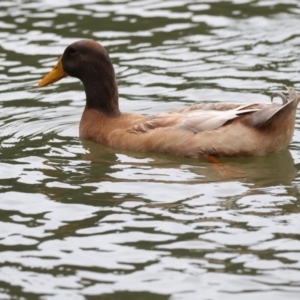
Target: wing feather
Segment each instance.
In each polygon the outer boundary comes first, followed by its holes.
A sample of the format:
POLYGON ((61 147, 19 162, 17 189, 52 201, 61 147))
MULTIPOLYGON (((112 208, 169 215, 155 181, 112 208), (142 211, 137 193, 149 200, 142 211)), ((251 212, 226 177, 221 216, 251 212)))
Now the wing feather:
POLYGON ((227 111, 219 105, 219 110, 215 109, 217 105, 206 105, 206 107, 200 104, 192 107, 188 107, 184 110, 180 109, 148 118, 142 122, 136 124, 128 130, 131 133, 146 133, 158 128, 169 127, 173 127, 174 130, 186 130, 195 133, 203 131, 216 129, 222 126, 227 122, 236 118, 240 115, 257 111, 259 108, 252 104, 248 105, 232 104, 236 107, 231 106, 227 106, 227 111))
POLYGON ((182 129, 191 131, 195 133, 204 131, 213 130, 218 128, 222 126, 229 121, 234 119, 240 116, 240 115, 255 112, 259 109, 246 109, 239 107, 237 108, 224 111, 222 110, 213 110, 199 111, 188 114, 184 120, 179 124, 177 124, 176 129, 182 129))

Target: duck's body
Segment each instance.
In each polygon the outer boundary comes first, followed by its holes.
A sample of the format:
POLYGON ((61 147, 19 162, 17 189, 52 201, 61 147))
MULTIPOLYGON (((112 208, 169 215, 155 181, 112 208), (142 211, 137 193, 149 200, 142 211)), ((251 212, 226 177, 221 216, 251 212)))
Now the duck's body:
POLYGON ((283 98, 283 104, 268 103, 262 104, 254 103, 250 104, 232 103, 206 103, 193 105, 158 115, 149 117, 138 114, 120 112, 118 104, 118 92, 113 68, 107 53, 101 45, 93 41, 80 41, 68 46, 55 69, 40 82, 41 87, 68 75, 79 78, 84 84, 87 99, 87 103, 80 124, 80 137, 121 149, 128 149, 138 151, 167 153, 178 156, 194 157, 211 156, 261 156, 274 153, 286 148, 292 139, 299 96, 292 88, 288 88, 289 94, 289 101, 281 94, 276 94, 283 98))
MULTIPOLYGON (((155 116, 147 117, 137 114, 122 114, 115 118, 108 117, 95 109, 85 108, 80 124, 80 137, 111 146, 115 148, 154 152, 167 153, 178 156, 195 157, 208 156, 261 156, 271 154, 286 148, 292 137, 294 129, 295 116, 291 116, 289 109, 279 113, 270 124, 257 128, 249 125, 255 112, 249 112, 239 116, 225 124, 213 129, 208 128, 215 127, 215 123, 201 125, 203 119, 207 113, 215 112, 221 116, 225 115, 224 111, 219 109, 238 105, 246 110, 245 105, 228 103, 219 105, 203 104, 195 111, 192 106, 186 108, 182 111, 175 111, 155 116)), ((252 106, 258 111, 270 108, 270 105, 256 104, 252 106)), ((230 111, 237 111, 232 109, 230 111)))

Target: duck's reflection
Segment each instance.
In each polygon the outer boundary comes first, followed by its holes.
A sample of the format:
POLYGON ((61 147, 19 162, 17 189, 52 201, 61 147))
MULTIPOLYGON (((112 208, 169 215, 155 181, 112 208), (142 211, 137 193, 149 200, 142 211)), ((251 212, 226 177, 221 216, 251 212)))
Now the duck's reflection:
MULTIPOLYGON (((171 172, 175 169, 183 169, 192 173, 196 176, 190 176, 189 183, 229 181, 236 180, 255 185, 256 187, 260 187, 278 185, 290 185, 296 176, 297 172, 293 159, 289 150, 285 150, 270 156, 260 157, 220 158, 221 165, 216 167, 214 163, 210 163, 205 159, 194 159, 178 157, 173 157, 168 155, 153 153, 143 153, 116 149, 86 141, 82 141, 82 145, 87 151, 82 158, 90 161, 92 166, 94 165, 99 167, 99 163, 104 163, 103 167, 108 167, 106 175, 111 175, 119 170, 118 165, 121 169, 122 164, 136 168, 147 168, 164 169, 168 174, 168 168, 171 172)), ((187 178, 183 178, 182 181, 187 182, 187 178)), ((125 178, 124 179, 132 180, 135 178, 125 178)), ((153 177, 156 182, 157 178, 153 177)), ((177 176, 177 183, 179 179, 177 176)))

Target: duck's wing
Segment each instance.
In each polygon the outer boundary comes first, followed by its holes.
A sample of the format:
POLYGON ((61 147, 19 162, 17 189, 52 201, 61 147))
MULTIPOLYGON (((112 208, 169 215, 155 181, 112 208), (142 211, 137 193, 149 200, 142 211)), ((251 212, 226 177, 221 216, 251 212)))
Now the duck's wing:
POLYGON ((177 130, 183 130, 195 133, 203 131, 212 130, 219 128, 229 121, 246 114, 256 112, 266 106, 266 104, 246 104, 228 103, 226 104, 214 103, 212 104, 199 104, 175 110, 168 113, 162 114, 149 118, 144 121, 134 125, 133 127, 129 129, 129 132, 134 133, 146 133, 158 128, 167 127, 177 130))
POLYGON ((241 105, 238 107, 233 109, 223 110, 201 110, 203 111, 196 110, 189 112, 186 116, 180 123, 175 126, 176 129, 188 130, 194 133, 216 129, 222 126, 228 122, 237 118, 242 115, 256 112, 261 109, 256 107, 249 108, 248 105, 241 105))

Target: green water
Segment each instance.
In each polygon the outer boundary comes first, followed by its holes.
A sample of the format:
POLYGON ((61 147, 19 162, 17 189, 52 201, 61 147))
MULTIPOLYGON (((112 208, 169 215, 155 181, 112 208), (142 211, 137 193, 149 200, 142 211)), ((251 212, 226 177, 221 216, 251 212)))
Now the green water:
POLYGON ((82 85, 77 79, 67 78, 47 88, 37 89, 38 80, 55 64, 67 45, 79 39, 94 39, 102 43, 110 53, 117 74, 122 111, 153 114, 203 101, 239 101, 247 103, 269 101, 272 91, 283 91, 286 84, 299 90, 300 1, 233 0, 229 1, 154 1, 150 0, 130 1, 124 0, 104 1, 64 0, 18 1, 0 1, 0 216, 0 299, 77 299, 196 300, 300 299, 299 187, 300 135, 298 115, 293 141, 287 150, 269 157, 222 159, 225 164, 240 171, 224 179, 208 161, 118 150, 78 139, 78 127, 85 101, 82 85))

